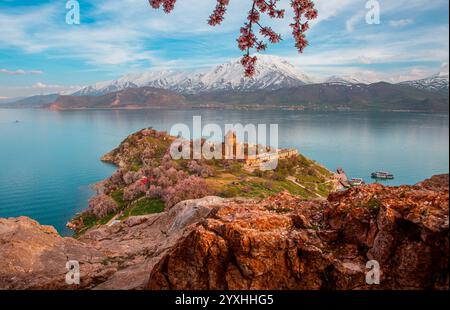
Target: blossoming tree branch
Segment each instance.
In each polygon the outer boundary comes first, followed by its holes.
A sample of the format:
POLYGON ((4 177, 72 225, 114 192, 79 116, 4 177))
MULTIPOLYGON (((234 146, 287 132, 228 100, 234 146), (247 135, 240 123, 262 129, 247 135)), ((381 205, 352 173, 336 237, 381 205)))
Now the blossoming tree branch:
MULTIPOLYGON (((285 15, 285 9, 278 9, 278 5, 281 0, 251 0, 251 7, 248 13, 247 20, 241 28, 239 37, 237 40, 239 49, 246 52, 240 61, 245 70, 245 76, 252 77, 255 73, 256 56, 250 56, 252 50, 261 51, 266 50, 268 42, 274 44, 281 41, 281 35, 277 33, 270 27, 261 24, 261 16, 264 14, 272 18, 282 19, 285 15)), ((305 33, 309 28, 309 21, 317 18, 318 14, 316 9, 312 0, 290 0, 290 4, 294 14, 293 22, 290 24, 296 47, 301 54, 309 42, 305 39, 305 33)), ((221 24, 224 19, 225 13, 230 0, 217 0, 216 6, 208 21, 208 25, 215 26, 221 24)), ((149 0, 150 5, 156 9, 162 8, 166 13, 170 13, 176 4, 176 0, 149 0)))

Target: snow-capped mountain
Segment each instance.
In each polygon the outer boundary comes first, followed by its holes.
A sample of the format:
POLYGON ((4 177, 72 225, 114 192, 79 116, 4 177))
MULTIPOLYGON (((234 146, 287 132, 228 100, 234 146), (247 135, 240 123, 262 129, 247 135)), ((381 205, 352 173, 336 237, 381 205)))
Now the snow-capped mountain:
POLYGON ((362 84, 370 84, 373 82, 363 79, 365 78, 359 78, 351 76, 337 76, 335 75, 328 78, 324 81, 324 83, 331 84, 347 85, 362 84))
POLYGON ((401 84, 408 85, 420 89, 432 91, 443 92, 449 90, 449 66, 448 64, 442 67, 440 72, 427 78, 422 79, 418 80, 402 82, 401 84))
MULTIPOLYGON (((216 66, 208 70, 189 72, 167 70, 163 71, 148 71, 141 73, 128 74, 116 80, 106 81, 85 87, 72 95, 79 96, 98 96, 131 88, 151 87, 169 90, 184 94, 195 94, 216 91, 227 91, 276 90, 310 84, 322 83, 326 84, 352 86, 358 84, 370 85, 376 81, 363 73, 355 75, 332 76, 325 79, 319 79, 307 75, 284 59, 278 56, 257 54, 256 75, 252 78, 245 78, 240 59, 236 59, 227 63, 216 66)), ((399 83, 404 85, 408 85, 423 90, 444 92, 449 90, 449 68, 446 64, 439 73, 427 78, 399 83)))
POLYGON ((128 74, 117 80, 102 82, 84 88, 74 94, 79 96, 84 95, 92 95, 96 96, 129 88, 144 87, 144 86, 160 88, 176 91, 182 93, 196 93, 223 90, 256 90, 260 89, 273 90, 313 83, 316 81, 299 70, 287 61, 279 57, 270 55, 261 55, 257 54, 258 59, 256 67, 256 75, 252 78, 245 78, 242 66, 239 59, 223 64, 202 72, 153 71, 136 74, 128 74))

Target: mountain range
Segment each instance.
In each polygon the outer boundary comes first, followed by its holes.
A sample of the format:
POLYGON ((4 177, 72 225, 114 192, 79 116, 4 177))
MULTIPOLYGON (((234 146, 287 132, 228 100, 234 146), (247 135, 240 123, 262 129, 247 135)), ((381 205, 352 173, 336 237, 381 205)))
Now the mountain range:
POLYGON ((190 102, 199 104, 206 103, 210 105, 225 105, 237 107, 277 107, 285 109, 310 110, 325 110, 334 111, 338 110, 371 111, 410 111, 433 112, 448 112, 448 94, 417 89, 408 85, 391 84, 384 82, 369 84, 341 84, 325 83, 304 85, 270 91, 264 90, 244 92, 234 91, 205 93, 187 96, 190 102))
POLYGON ((50 95, 27 98, 5 105, 12 107, 51 107, 57 109, 86 108, 137 108, 188 105, 201 106, 266 107, 270 106, 303 109, 330 110, 342 109, 359 110, 399 110, 448 112, 448 65, 439 73, 424 79, 393 84, 382 82, 372 83, 363 77, 341 76, 334 76, 321 80, 309 76, 281 57, 266 55, 258 55, 255 77, 249 79, 244 77, 243 69, 238 59, 203 71, 188 72, 170 71, 151 71, 126 75, 116 80, 101 82, 83 88, 69 96, 50 95))
POLYGON ((205 71, 199 72, 157 71, 152 71, 136 74, 129 74, 124 76, 117 80, 102 82, 84 88, 73 94, 76 96, 87 95, 96 96, 128 88, 151 87, 166 89, 185 94, 193 94, 205 92, 229 90, 238 91, 258 90, 262 89, 267 90, 272 90, 293 87, 308 84, 312 84, 316 81, 298 69, 287 61, 277 56, 265 55, 258 55, 258 59, 255 77, 250 79, 244 77, 244 72, 239 60, 235 60, 215 67, 205 71))
POLYGON ((432 112, 448 112, 448 96, 438 92, 432 92, 415 88, 407 85, 392 84, 381 82, 368 85, 362 84, 350 85, 325 83, 319 84, 310 84, 272 90, 227 90, 189 94, 182 94, 169 90, 152 87, 129 88, 111 93, 97 96, 59 96, 54 102, 41 106, 58 110, 67 109, 126 109, 149 108, 172 108, 176 107, 191 108, 222 108, 245 109, 267 109, 274 108, 288 110, 316 110, 337 111, 341 110, 364 111, 409 111, 432 112))
POLYGON ((448 64, 442 68, 441 72, 426 78, 418 80, 402 82, 401 84, 411 86, 420 89, 438 92, 447 92, 448 94, 449 88, 449 66, 448 64))
MULTIPOLYGON (((205 71, 197 72, 162 71, 148 71, 143 73, 131 74, 126 75, 116 80, 102 82, 88 86, 74 93, 75 96, 97 96, 129 88, 148 87, 162 88, 185 94, 196 94, 209 92, 228 91, 274 90, 312 84, 338 84, 349 85, 364 84, 369 85, 373 82, 363 76, 333 76, 323 79, 309 76, 281 57, 270 55, 258 55, 258 59, 255 76, 251 79, 245 78, 242 66, 239 59, 222 64, 205 71)), ((449 78, 448 65, 438 73, 430 77, 421 80, 404 82, 402 84, 425 90, 440 91, 448 91, 448 84, 449 78)))
POLYGON ((125 108, 129 109, 151 107, 173 107, 187 104, 185 97, 175 92, 163 89, 151 87, 141 87, 139 88, 127 88, 123 90, 98 96, 60 96, 45 106, 54 110, 75 109, 102 109, 125 108))
POLYGON ((23 98, 18 98, 14 101, 8 100, 10 101, 5 101, 2 106, 6 107, 27 108, 39 108, 50 103, 54 102, 59 96, 58 94, 51 94, 47 95, 39 95, 23 98))

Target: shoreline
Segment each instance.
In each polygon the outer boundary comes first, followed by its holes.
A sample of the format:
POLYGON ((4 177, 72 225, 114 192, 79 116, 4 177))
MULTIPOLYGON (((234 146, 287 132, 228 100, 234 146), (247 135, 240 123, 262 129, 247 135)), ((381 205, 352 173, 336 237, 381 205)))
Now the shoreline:
POLYGON ((248 111, 272 111, 274 110, 285 111, 331 113, 378 113, 405 113, 428 114, 433 114, 450 115, 450 111, 438 111, 416 110, 400 110, 378 109, 320 109, 304 108, 296 106, 267 106, 263 107, 255 106, 181 106, 149 107, 134 107, 130 108, 124 107, 87 108, 80 108, 54 109, 47 107, 23 107, 25 108, 17 107, 2 107, 0 104, 0 109, 9 110, 31 110, 54 111, 59 111, 63 112, 68 111, 128 111, 151 110, 225 110, 248 111))

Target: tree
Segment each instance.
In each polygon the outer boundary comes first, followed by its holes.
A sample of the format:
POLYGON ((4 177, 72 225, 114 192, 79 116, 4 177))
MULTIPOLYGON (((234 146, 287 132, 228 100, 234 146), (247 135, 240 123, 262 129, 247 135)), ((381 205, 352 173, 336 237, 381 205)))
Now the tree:
POLYGON ((176 185, 166 188, 163 193, 162 197, 165 203, 166 207, 169 208, 182 201, 192 199, 198 199, 212 194, 213 192, 209 187, 207 183, 203 178, 196 176, 190 176, 179 181, 176 185))
POLYGON ((89 200, 89 212, 94 215, 97 219, 101 219, 105 217, 109 214, 116 211, 118 207, 117 203, 110 197, 106 195, 99 195, 89 200))
MULTIPOLYGON (((247 16, 247 21, 240 30, 240 35, 237 40, 239 49, 245 52, 244 56, 242 57, 241 62, 244 68, 246 77, 252 77, 255 73, 256 56, 250 56, 251 50, 262 51, 266 50, 268 44, 258 37, 255 31, 255 28, 259 29, 259 35, 270 43, 274 44, 281 41, 281 35, 277 33, 270 27, 261 25, 261 15, 264 14, 272 18, 283 19, 286 11, 277 7, 280 0, 252 0, 251 8, 247 16)), ((308 43, 305 37, 305 33, 309 28, 309 21, 317 18, 318 14, 313 2, 313 0, 290 0, 290 4, 294 14, 293 23, 290 24, 293 36, 296 43, 295 45, 300 54, 303 52, 308 43)), ((227 7, 231 0, 217 0, 216 6, 208 21, 209 25, 214 26, 219 25, 223 22, 227 7)), ((176 4, 176 0, 149 0, 150 5, 155 9, 163 8, 164 12, 170 13, 176 4)))

